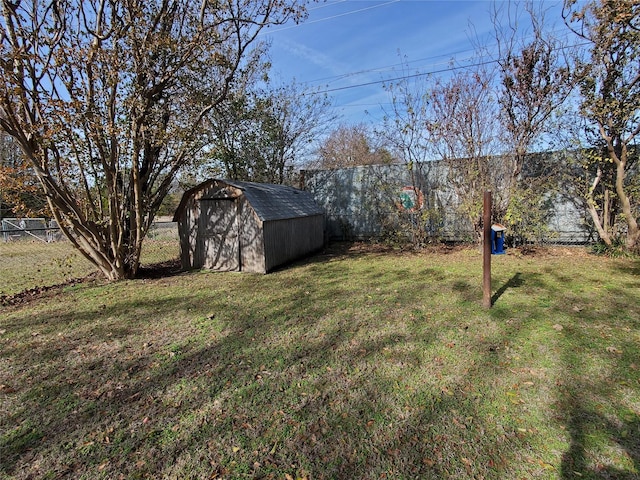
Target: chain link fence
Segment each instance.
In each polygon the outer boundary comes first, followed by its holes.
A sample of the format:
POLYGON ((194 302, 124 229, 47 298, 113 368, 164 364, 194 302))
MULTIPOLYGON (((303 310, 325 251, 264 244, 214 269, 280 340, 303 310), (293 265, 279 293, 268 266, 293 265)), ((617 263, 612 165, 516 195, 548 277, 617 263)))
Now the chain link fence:
POLYGON ((1 220, 1 226, 0 233, 4 242, 33 239, 47 243, 62 240, 64 237, 61 232, 57 223, 55 220, 47 220, 43 218, 5 218, 1 220))
MULTIPOLYGON (((44 218, 3 218, 0 222, 0 234, 3 241, 6 242, 28 240, 36 240, 46 243, 61 241, 66 240, 55 220, 48 220, 44 218)), ((178 240, 178 231, 176 223, 160 217, 158 221, 154 222, 147 237, 158 240, 178 240)))

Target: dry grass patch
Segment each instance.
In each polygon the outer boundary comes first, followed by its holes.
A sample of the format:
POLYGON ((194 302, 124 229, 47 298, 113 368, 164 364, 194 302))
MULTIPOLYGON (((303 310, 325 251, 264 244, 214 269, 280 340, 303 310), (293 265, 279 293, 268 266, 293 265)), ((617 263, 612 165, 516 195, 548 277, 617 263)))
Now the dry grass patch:
MULTIPOLYGON (((14 295, 29 289, 37 290, 41 288, 64 284, 96 273, 96 269, 67 241, 63 241, 48 243, 26 240, 0 243, 0 265, 2 265, 2 275, 0 275, 0 297, 14 295)), ((163 238, 157 240, 149 239, 145 242, 141 261, 143 265, 156 264, 176 259, 179 254, 179 246, 175 240, 168 240, 163 238)))

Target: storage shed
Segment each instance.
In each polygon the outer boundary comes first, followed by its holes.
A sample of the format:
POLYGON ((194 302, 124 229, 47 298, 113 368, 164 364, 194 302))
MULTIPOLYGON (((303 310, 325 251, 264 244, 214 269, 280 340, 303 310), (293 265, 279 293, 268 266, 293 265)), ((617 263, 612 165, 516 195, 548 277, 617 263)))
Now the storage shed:
POLYGON ((287 186, 215 179, 210 179, 185 193, 173 219, 178 223, 181 248, 181 261, 183 269, 207 268, 222 271, 238 271, 266 273, 278 266, 321 249, 324 244, 324 213, 316 203, 310 193, 287 186))

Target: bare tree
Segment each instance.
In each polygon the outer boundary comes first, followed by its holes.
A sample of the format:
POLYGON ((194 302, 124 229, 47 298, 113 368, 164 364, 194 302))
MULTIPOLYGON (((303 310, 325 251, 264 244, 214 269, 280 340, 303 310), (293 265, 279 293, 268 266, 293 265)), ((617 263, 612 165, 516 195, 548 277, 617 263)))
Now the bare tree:
POLYGON ((589 42, 590 49, 586 57, 578 60, 576 72, 581 94, 581 115, 593 126, 606 155, 592 155, 589 163, 595 166, 587 196, 588 208, 601 240, 609 246, 614 242, 616 233, 611 217, 611 198, 614 194, 623 214, 617 219, 624 225, 626 249, 640 251, 640 229, 638 223, 639 201, 630 194, 633 188, 637 188, 637 176, 630 175, 638 154, 632 154, 632 149, 640 132, 640 71, 637 66, 640 55, 640 4, 623 0, 592 0, 586 3, 566 0, 563 13, 566 23, 578 37, 589 42), (604 186, 609 168, 613 169, 613 191, 604 186))
POLYGON ((409 237, 414 246, 420 246, 426 243, 439 240, 444 224, 444 212, 441 198, 434 194, 435 187, 442 179, 431 177, 428 181, 424 171, 429 167, 428 162, 435 157, 440 158, 434 148, 433 131, 428 127, 433 124, 432 97, 434 82, 433 78, 422 73, 410 71, 407 59, 403 57, 402 74, 399 80, 387 83, 384 87, 390 98, 390 107, 386 109, 382 128, 375 132, 390 146, 392 152, 405 164, 411 184, 404 187, 402 192, 392 191, 396 207, 387 220, 392 238, 409 237))
POLYGON ((276 87, 268 86, 259 90, 237 92, 231 101, 225 102, 217 108, 210 122, 213 135, 210 167, 219 168, 229 179, 256 181, 281 184, 292 180, 292 171, 301 158, 311 155, 310 151, 316 140, 332 122, 335 117, 330 108, 328 97, 307 89, 295 83, 276 87))
POLYGON ((498 98, 500 106, 501 131, 504 139, 505 187, 504 197, 508 199, 504 218, 509 227, 512 238, 522 241, 539 238, 545 227, 550 208, 550 193, 559 189, 558 180, 552 177, 563 169, 549 170, 542 156, 533 154, 537 146, 549 149, 559 128, 565 128, 566 123, 562 118, 567 100, 573 91, 573 84, 570 72, 570 59, 574 49, 550 32, 546 22, 543 4, 526 1, 522 10, 518 4, 510 2, 505 5, 507 24, 501 24, 498 10, 493 11, 493 21, 498 48, 497 64, 500 83, 498 98))
POLYGON ((351 167, 350 166, 384 164, 393 163, 393 158, 388 150, 382 146, 376 146, 371 134, 363 123, 355 125, 340 125, 327 136, 319 147, 317 166, 324 169, 351 167))
POLYGON ((13 2, 0 0, 2 15, 0 22, 0 128, 16 139, 40 181, 55 219, 71 242, 110 279, 136 276, 143 240, 178 170, 192 162, 204 145, 201 133, 204 118, 225 99, 236 80, 256 63, 258 52, 251 49, 259 32, 268 25, 302 17, 298 4, 273 0, 223 0, 219 2, 179 0, 37 0, 13 2))
POLYGON ((428 123, 431 81, 430 77, 410 72, 407 59, 403 58, 402 78, 397 81, 383 85, 390 98, 390 108, 385 111, 382 128, 376 132, 409 169, 418 168, 422 162, 426 161, 432 153, 431 148, 430 132, 425 127, 428 123))
POLYGON ((430 133, 433 147, 438 156, 448 165, 448 182, 456 193, 459 211, 467 218, 478 240, 482 237, 482 197, 485 190, 494 190, 494 208, 499 216, 503 216, 508 202, 504 187, 505 173, 501 158, 496 158, 490 163, 491 158, 501 150, 499 132, 499 116, 493 79, 494 72, 480 67, 475 70, 458 70, 448 81, 436 80, 431 92, 431 102, 429 108, 429 122, 426 126, 430 133))
POLYGON ((514 157, 512 178, 514 182, 522 171, 526 157, 543 140, 549 140, 548 134, 558 126, 553 121, 562 111, 563 106, 573 90, 573 84, 570 73, 570 59, 574 48, 549 32, 545 20, 545 13, 540 3, 537 8, 533 2, 525 2, 526 15, 522 20, 520 11, 509 12, 509 26, 500 25, 498 12, 494 12, 493 20, 498 48, 498 57, 497 61, 501 86, 499 93, 500 112, 505 139, 505 145, 514 157), (515 26, 530 23, 531 29, 521 30, 515 26))

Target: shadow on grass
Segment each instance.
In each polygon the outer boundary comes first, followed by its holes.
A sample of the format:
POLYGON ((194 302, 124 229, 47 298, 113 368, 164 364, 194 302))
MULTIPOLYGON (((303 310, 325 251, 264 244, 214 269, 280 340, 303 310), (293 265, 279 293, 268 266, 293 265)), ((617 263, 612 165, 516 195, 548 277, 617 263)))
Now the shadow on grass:
POLYGON ((568 427, 571 437, 570 447, 562 456, 561 471, 562 479, 594 479, 599 478, 606 479, 635 480, 639 478, 640 466, 640 420, 636 418, 625 421, 613 421, 605 416, 585 407, 578 396, 572 402, 568 427), (624 453, 633 467, 625 470, 606 464, 592 454, 587 455, 587 445, 593 442, 592 438, 606 438, 608 442, 624 453))
MULTIPOLYGON (((58 477, 152 478, 167 477, 281 478, 285 476, 321 478, 523 478, 529 473, 542 476, 535 466, 523 467, 537 435, 521 429, 522 403, 504 401, 522 378, 512 377, 524 363, 515 363, 513 351, 541 323, 518 317, 510 323, 489 321, 472 303, 451 307, 456 320, 445 320, 447 304, 426 300, 448 290, 466 295, 467 283, 456 276, 443 276, 436 282, 415 283, 411 278, 412 263, 377 268, 367 261, 361 266, 313 262, 269 277, 198 273, 156 282, 148 280, 94 291, 95 296, 103 295, 93 308, 71 312, 67 303, 17 314, 6 329, 19 331, 19 341, 3 343, 2 359, 9 359, 21 378, 10 398, 13 408, 0 422, 8 433, 0 438, 0 472, 19 478, 58 477), (122 297, 128 288, 140 296, 122 297), (75 325, 60 337, 64 325, 75 325), (149 287, 151 298, 138 291, 149 287)), ((569 471, 598 476, 588 465, 584 445, 594 427, 615 438, 615 425, 626 427, 629 435, 616 437, 637 464, 637 417, 616 424, 580 402, 569 403, 582 389, 578 380, 565 379, 574 391, 562 402, 571 444, 562 458, 562 474, 569 479, 569 471)), ((553 297, 552 279, 518 271, 499 291, 526 285, 529 294, 553 297)), ((589 349, 588 336, 576 337, 577 358, 567 359, 570 376, 581 373, 580 354, 589 349)), ((577 323, 579 316, 558 299, 559 316, 577 323)), ((605 467, 604 473, 630 479, 630 473, 605 467)), ((630 361, 616 358, 621 370, 630 361)), ((635 294, 621 292, 630 303, 635 294)), ((573 352, 573 340, 563 348, 573 352)))
POLYGON ((521 287, 525 282, 523 278, 521 272, 517 272, 492 295, 491 300, 491 305, 494 305, 498 300, 508 289, 512 289, 521 287))
MULTIPOLYGON (((488 354, 487 344, 504 344, 502 333, 484 338, 477 348, 479 359, 472 371, 465 367, 449 382, 449 366, 435 353, 425 357, 425 351, 437 350, 437 332, 427 324, 418 329, 398 329, 397 320, 387 320, 384 310, 378 315, 349 307, 352 297, 364 294, 345 287, 350 273, 337 265, 318 278, 316 271, 294 276, 256 277, 208 276, 209 280, 231 279, 235 287, 203 296, 193 287, 187 294, 170 293, 151 298, 122 299, 77 312, 55 307, 14 319, 8 328, 21 330, 23 341, 5 345, 3 356, 26 370, 12 394, 20 399, 1 423, 8 428, 0 443, 0 472, 19 478, 51 476, 148 478, 177 476, 241 478, 280 478, 311 473, 314 478, 377 478, 381 477, 434 478, 471 474, 471 462, 481 454, 473 473, 487 477, 507 467, 515 445, 524 448, 527 442, 512 431, 496 431, 496 425, 485 422, 478 401, 501 374, 501 353, 488 354), (270 285, 272 302, 268 305, 251 304, 251 292, 270 285), (335 311, 335 299, 344 299, 343 316, 335 311), (487 362, 493 366, 490 375, 476 375, 487 362), (66 325, 75 325, 67 334, 56 333, 66 325), (503 441, 492 442, 491 433, 503 441)), ((381 308, 407 278, 405 266, 385 277, 389 284, 365 303, 381 308)), ((94 295, 118 295, 120 286, 109 286, 94 295)), ((191 286, 201 277, 185 281, 191 286)))
MULTIPOLYGON (((601 276, 600 280, 612 282, 606 288, 611 294, 607 311, 579 312, 574 325, 565 330, 566 341, 574 348, 564 348, 563 355, 565 376, 559 389, 559 411, 570 437, 569 447, 563 454, 559 472, 562 479, 615 479, 628 480, 640 478, 640 415, 637 409, 638 393, 638 345, 634 333, 640 325, 640 298, 638 290, 627 288, 628 281, 622 278, 601 276), (618 315, 617 326, 606 322, 609 317, 626 310, 626 314, 618 315), (598 375, 593 373, 594 368, 608 373, 598 375), (616 459, 617 464, 613 465, 612 458, 616 459)), ((639 274, 637 261, 615 267, 623 274, 635 276, 639 274)))

